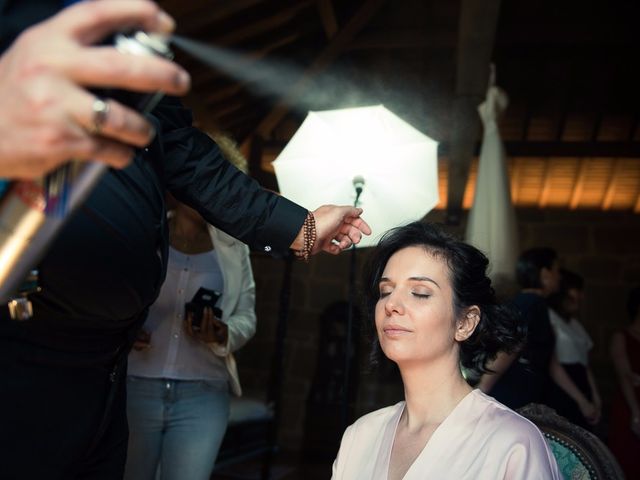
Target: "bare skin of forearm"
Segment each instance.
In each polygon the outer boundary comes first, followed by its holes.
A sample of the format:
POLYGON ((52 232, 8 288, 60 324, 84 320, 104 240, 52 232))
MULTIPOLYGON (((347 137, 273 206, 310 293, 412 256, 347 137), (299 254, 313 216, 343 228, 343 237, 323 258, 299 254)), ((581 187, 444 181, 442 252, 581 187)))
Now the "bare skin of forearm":
POLYGON ((568 375, 566 371, 558 361, 556 356, 553 354, 550 363, 550 374, 555 383, 577 403, 585 402, 588 401, 568 375))
POLYGON ((487 373, 482 376, 478 385, 478 388, 485 393, 489 392, 518 356, 518 353, 513 353, 499 352, 495 359, 488 364, 488 368, 494 373, 487 373))
POLYGON ((597 385, 595 378, 590 368, 587 368, 587 376, 590 387, 590 388, 594 402, 600 406, 601 400, 600 394, 597 385))

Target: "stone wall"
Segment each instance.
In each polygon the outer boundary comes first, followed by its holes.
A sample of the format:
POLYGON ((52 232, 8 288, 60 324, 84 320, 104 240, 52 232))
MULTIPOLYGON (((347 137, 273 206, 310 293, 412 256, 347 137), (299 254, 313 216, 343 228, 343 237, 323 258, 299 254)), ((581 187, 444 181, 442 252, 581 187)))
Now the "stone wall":
MULTIPOLYGON (((630 286, 640 284, 640 215, 616 212, 606 212, 519 210, 518 215, 521 247, 550 246, 559 252, 564 266, 583 275, 586 283, 586 300, 582 320, 595 342, 592 364, 606 403, 615 388, 615 381, 608 353, 608 343, 612 332, 626 323, 625 296, 630 286)), ((291 305, 286 339, 283 374, 282 419, 279 434, 279 443, 285 450, 299 450, 303 433, 306 400, 317 361, 319 332, 318 319, 322 311, 334 301, 348 299, 349 254, 335 257, 324 254, 313 258, 309 263, 295 262, 292 271, 291 305)), ((269 381, 284 268, 284 261, 257 254, 252 257, 257 287, 258 328, 256 336, 237 356, 244 387, 247 392, 265 397, 269 381)), ((402 393, 388 365, 383 365, 384 374, 362 374, 356 410, 356 415, 398 400, 402 393)), ((443 221, 443 212, 436 211, 427 216, 430 221, 443 221)), ((358 269, 362 267, 367 251, 358 251, 358 269)), ((460 235, 465 230, 463 225, 449 230, 460 235)), ((365 364, 367 348, 363 348, 359 364, 365 364)))

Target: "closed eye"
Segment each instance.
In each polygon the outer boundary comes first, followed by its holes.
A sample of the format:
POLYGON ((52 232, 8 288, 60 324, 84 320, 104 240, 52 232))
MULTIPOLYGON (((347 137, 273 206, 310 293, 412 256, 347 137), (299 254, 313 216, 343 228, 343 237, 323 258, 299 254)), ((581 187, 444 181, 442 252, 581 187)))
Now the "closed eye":
POLYGON ((412 295, 419 298, 425 298, 425 299, 430 297, 432 295, 419 293, 415 292, 412 292, 412 295))

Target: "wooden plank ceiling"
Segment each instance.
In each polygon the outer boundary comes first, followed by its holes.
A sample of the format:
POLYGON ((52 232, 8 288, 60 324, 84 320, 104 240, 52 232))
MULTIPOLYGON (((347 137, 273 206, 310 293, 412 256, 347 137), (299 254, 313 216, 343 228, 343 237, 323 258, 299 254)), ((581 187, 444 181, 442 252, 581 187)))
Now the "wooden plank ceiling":
POLYGON ((270 163, 298 128, 307 111, 382 103, 423 132, 440 142, 440 208, 448 209, 450 221, 457 222, 459 207, 468 208, 472 204, 480 129, 475 110, 487 83, 489 60, 496 64, 497 82, 510 96, 510 105, 499 126, 508 152, 512 195, 516 206, 538 208, 625 210, 640 213, 640 68, 636 58, 640 43, 635 23, 640 16, 640 2, 580 0, 395 0, 163 0, 158 2, 176 18, 179 34, 222 49, 233 56, 236 71, 247 72, 240 77, 209 66, 179 51, 177 60, 193 74, 193 90, 187 100, 203 130, 226 130, 244 147, 250 161, 250 172, 269 188, 277 186, 270 163))

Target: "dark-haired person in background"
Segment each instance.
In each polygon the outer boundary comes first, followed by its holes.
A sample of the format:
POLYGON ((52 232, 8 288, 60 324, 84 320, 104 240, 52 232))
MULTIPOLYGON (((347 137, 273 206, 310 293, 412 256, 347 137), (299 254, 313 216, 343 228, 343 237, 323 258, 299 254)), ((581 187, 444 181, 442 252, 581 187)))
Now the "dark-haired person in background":
POLYGON ((510 303, 519 314, 521 323, 527 333, 526 340, 519 350, 513 353, 501 352, 489 366, 492 371, 481 378, 479 388, 511 408, 516 409, 532 402, 540 403, 549 380, 549 367, 554 347, 554 337, 550 322, 546 297, 558 289, 560 279, 558 258, 556 253, 552 248, 541 247, 526 250, 519 256, 516 267, 516 278, 521 290, 510 303))
POLYGON ((404 387, 406 400, 363 416, 345 431, 333 471, 333 480, 366 480, 384 478, 389 480, 458 479, 560 479, 557 466, 540 430, 530 422, 490 397, 469 386, 462 374, 461 366, 477 374, 484 372, 486 361, 502 350, 509 351, 520 345, 521 337, 518 325, 510 310, 498 304, 490 280, 486 275, 488 260, 479 250, 447 235, 431 224, 416 222, 394 230, 385 235, 372 255, 365 283, 368 312, 375 325, 379 346, 386 357, 398 364, 404 387))
POLYGON ((581 395, 574 398, 562 388, 561 384, 551 384, 546 403, 572 422, 585 428, 596 423, 600 419, 601 407, 601 399, 594 376, 589 367, 589 352, 593 346, 593 341, 579 320, 584 288, 584 281, 580 275, 565 269, 561 269, 561 278, 559 290, 548 298, 550 308, 549 312, 551 324, 555 335, 555 355, 560 365, 581 395), (591 402, 595 407, 596 413, 586 418, 582 412, 586 409, 579 406, 586 401, 591 402))
POLYGON ((619 388, 612 404, 609 437, 609 446, 619 462, 628 480, 640 478, 640 287, 636 287, 629 292, 627 302, 627 309, 631 323, 624 329, 615 333, 612 338, 610 352, 618 378, 619 388))
POLYGON ((531 403, 547 403, 549 390, 555 388, 554 383, 576 401, 583 416, 591 423, 596 423, 599 416, 597 407, 580 391, 560 364, 555 353, 555 338, 549 316, 547 298, 560 288, 560 270, 558 257, 553 249, 545 247, 528 249, 520 255, 516 267, 516 277, 522 291, 512 300, 511 305, 519 315, 520 321, 527 332, 526 341, 516 353, 500 352, 489 367, 491 372, 483 375, 478 386, 481 390, 488 393, 511 408, 517 409, 531 403))

